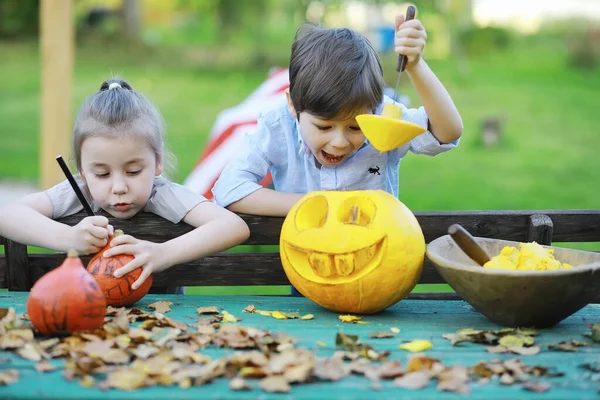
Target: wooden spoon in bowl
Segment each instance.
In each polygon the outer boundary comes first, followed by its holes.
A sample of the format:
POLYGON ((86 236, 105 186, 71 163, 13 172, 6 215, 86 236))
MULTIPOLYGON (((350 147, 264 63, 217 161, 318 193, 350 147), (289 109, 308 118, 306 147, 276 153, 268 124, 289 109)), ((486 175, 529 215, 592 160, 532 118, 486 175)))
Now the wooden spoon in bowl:
POLYGON ((486 262, 490 261, 490 257, 482 247, 480 247, 473 236, 459 224, 453 224, 448 229, 448 233, 454 241, 463 251, 467 255, 474 261, 482 267, 486 262))

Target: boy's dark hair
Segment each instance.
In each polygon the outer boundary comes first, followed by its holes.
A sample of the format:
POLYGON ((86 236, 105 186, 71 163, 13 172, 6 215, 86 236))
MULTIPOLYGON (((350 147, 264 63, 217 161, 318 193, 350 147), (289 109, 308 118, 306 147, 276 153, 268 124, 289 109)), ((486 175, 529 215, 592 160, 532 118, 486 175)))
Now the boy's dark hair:
POLYGON ((380 59, 368 40, 361 34, 347 28, 336 28, 328 29, 309 24, 305 24, 298 30, 292 48, 289 71, 290 95, 294 108, 298 114, 305 111, 325 119, 341 115, 350 115, 353 111, 365 107, 373 111, 383 100, 384 80, 380 59))

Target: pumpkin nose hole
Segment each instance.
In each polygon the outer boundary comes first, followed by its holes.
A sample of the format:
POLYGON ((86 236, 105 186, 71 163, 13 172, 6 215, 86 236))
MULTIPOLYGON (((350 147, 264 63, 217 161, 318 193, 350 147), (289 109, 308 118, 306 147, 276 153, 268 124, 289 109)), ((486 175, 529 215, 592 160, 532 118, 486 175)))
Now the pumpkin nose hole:
POLYGON ((343 223, 348 224, 366 226, 372 223, 376 210, 376 205, 372 200, 366 197, 352 197, 345 200, 340 207, 338 211, 338 220, 343 223))
POLYGON ((308 199, 298 208, 295 219, 295 223, 298 231, 314 228, 319 228, 323 226, 327 218, 328 210, 328 206, 327 199, 323 196, 315 196, 308 199))

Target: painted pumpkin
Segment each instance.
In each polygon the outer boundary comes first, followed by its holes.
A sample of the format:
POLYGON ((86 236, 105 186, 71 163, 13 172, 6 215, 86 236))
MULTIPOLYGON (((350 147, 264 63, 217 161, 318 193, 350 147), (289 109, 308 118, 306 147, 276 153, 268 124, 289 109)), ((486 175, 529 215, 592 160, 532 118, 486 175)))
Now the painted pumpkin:
POLYGON ((419 224, 413 213, 398 199, 385 191, 320 191, 307 194, 291 209, 283 223, 280 239, 280 256, 286 274, 292 285, 307 298, 327 309, 343 313, 371 314, 384 309, 396 303, 409 294, 420 278, 425 254, 425 240, 419 224))
POLYGON ((42 276, 33 286, 29 294, 26 307, 31 323, 42 335, 51 335, 72 333, 76 331, 97 329, 103 325, 106 312, 106 302, 104 294, 94 278, 86 270, 76 251, 68 251, 67 257, 60 266, 42 276))
MULTIPOLYGON (((87 271, 95 277, 105 294, 108 305, 117 306, 128 306, 133 304, 143 298, 148 292, 152 285, 152 275, 147 278, 138 289, 133 290, 131 286, 139 277, 143 271, 141 267, 136 269, 125 275, 119 278, 114 278, 114 272, 134 259, 134 256, 127 254, 122 254, 107 258, 103 256, 104 252, 110 248, 110 242, 114 237, 110 237, 107 245, 90 260, 87 267, 87 271)), ((123 230, 115 230, 114 236, 118 236, 123 234, 123 230)))

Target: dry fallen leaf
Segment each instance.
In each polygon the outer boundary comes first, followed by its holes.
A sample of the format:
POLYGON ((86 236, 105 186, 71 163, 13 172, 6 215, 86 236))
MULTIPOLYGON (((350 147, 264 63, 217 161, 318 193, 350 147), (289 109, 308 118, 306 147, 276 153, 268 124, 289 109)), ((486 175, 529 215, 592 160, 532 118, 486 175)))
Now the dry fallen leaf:
POLYGON ((585 333, 584 335, 589 337, 596 343, 600 343, 600 322, 589 326, 591 331, 589 333, 585 333))
POLYGON ((197 313, 202 315, 203 314, 219 314, 219 311, 217 307, 213 306, 209 306, 205 307, 198 307, 197 309, 197 313))
POLYGON ((401 349, 406 350, 412 352, 420 352, 429 349, 433 347, 433 345, 430 341, 424 340, 413 340, 413 341, 405 343, 402 344, 398 346, 401 349))
POLYGON ((597 362, 590 363, 586 363, 579 365, 579 367, 588 371, 595 373, 600 373, 600 361, 595 361, 597 362))
POLYGON ((89 388, 94 387, 96 386, 96 382, 94 378, 90 375, 86 375, 82 377, 79 382, 82 387, 85 387, 89 388))
POLYGON ((128 353, 123 350, 119 349, 111 349, 106 352, 98 355, 105 363, 110 364, 126 364, 130 362, 130 357, 128 353))
POLYGON ((144 372, 131 369, 123 369, 108 375, 107 380, 108 386, 117 389, 128 391, 138 389, 145 386, 145 382, 147 378, 144 372))
POLYGON ((530 346, 534 344, 535 340, 531 336, 521 335, 507 335, 502 337, 498 340, 498 344, 508 348, 521 347, 530 346))
POLYGON ((438 359, 426 356, 423 354, 416 354, 409 356, 407 365, 406 370, 408 372, 414 372, 424 370, 433 370, 435 365, 441 365, 440 360, 438 359))
POLYGON ((256 309, 254 305, 251 304, 247 306, 243 311, 243 312, 254 313, 256 309))
POLYGON ((339 315, 338 318, 341 322, 348 323, 357 323, 363 320, 362 319, 362 318, 357 316, 351 315, 339 315))
POLYGON ((14 369, 8 369, 6 370, 0 371, 0 386, 9 385, 14 383, 18 381, 20 375, 18 370, 14 369))
POLYGON ((418 389, 422 389, 428 386, 430 381, 430 376, 426 372, 419 371, 415 372, 410 372, 400 377, 396 378, 393 382, 394 386, 406 389, 414 390, 418 389))
POLYGON ((344 378, 348 373, 344 367, 344 363, 341 359, 337 358, 316 358, 313 373, 313 375, 319 379, 323 380, 332 381, 338 381, 344 378))
POLYGON ((16 350, 16 353, 23 358, 32 361, 39 361, 43 358, 50 358, 50 356, 43 351, 36 343, 26 343, 23 347, 16 350))
POLYGON ((467 335, 455 333, 451 333, 447 334, 443 334, 442 337, 450 341, 452 346, 454 346, 459 343, 466 341, 471 341, 471 339, 467 335))
POLYGON ((229 384, 229 388, 234 391, 249 390, 253 389, 252 388, 252 387, 247 381, 242 378, 238 377, 236 377, 231 380, 229 384))
POLYGON ((224 310, 222 312, 223 318, 222 322, 230 322, 234 323, 240 321, 241 319, 242 318, 238 318, 228 312, 224 310))
POLYGON ((314 319, 314 315, 312 314, 307 314, 303 316, 300 318, 303 320, 310 320, 314 319))
POLYGON ((291 387, 287 381, 283 376, 278 375, 269 376, 264 378, 259 381, 259 386, 262 390, 273 393, 288 393, 291 389, 291 387))
POLYGON ((389 331, 373 331, 369 333, 369 337, 378 339, 381 338, 392 338, 395 336, 393 332, 389 331))
POLYGON ((469 378, 468 369, 460 365, 454 365, 454 366, 446 368, 439 373, 437 377, 438 379, 437 390, 442 391, 447 391, 462 394, 469 394, 470 390, 468 383, 469 378))
POLYGON ((570 341, 562 341, 556 344, 549 344, 548 347, 551 350, 563 351, 568 352, 575 352, 577 351, 576 347, 587 347, 590 345, 584 342, 573 340, 570 341))
POLYGON ((511 385, 515 383, 515 378, 511 375, 508 373, 503 373, 500 378, 499 383, 503 385, 511 385))
POLYGON ((57 366, 51 364, 50 362, 46 361, 39 361, 35 366, 36 371, 40 373, 50 372, 56 370, 57 366))
POLYGON ((170 307, 173 303, 169 301, 158 301, 148 305, 147 308, 154 308, 155 310, 156 311, 164 314, 165 313, 171 311, 170 307))
POLYGON ((110 322, 104 324, 103 328, 108 334, 113 335, 118 335, 122 333, 127 333, 129 330, 129 318, 127 313, 125 309, 121 309, 110 322))
POLYGON ((530 356, 538 354, 541 350, 540 346, 522 347, 507 347, 500 345, 494 346, 486 347, 487 352, 494 354, 511 353, 517 354, 525 356, 530 356))
POLYGON ((530 346, 534 344, 534 339, 530 336, 534 336, 538 334, 537 330, 530 328, 505 328, 497 330, 478 330, 470 328, 466 328, 457 331, 456 333, 445 334, 441 335, 446 339, 450 341, 453 346, 464 341, 488 345, 494 345, 501 344, 506 347, 517 347, 530 346), (499 343, 501 339, 503 343, 499 343))
POLYGON ((129 350, 134 356, 140 359, 147 359, 152 356, 157 354, 160 350, 159 349, 155 347, 143 344, 134 349, 129 350))
POLYGON ((524 389, 538 393, 543 393, 547 391, 551 388, 551 386, 548 382, 534 381, 527 381, 522 385, 524 389))
POLYGON ((288 319, 287 315, 279 311, 273 311, 271 315, 272 315, 273 318, 278 319, 288 319))

